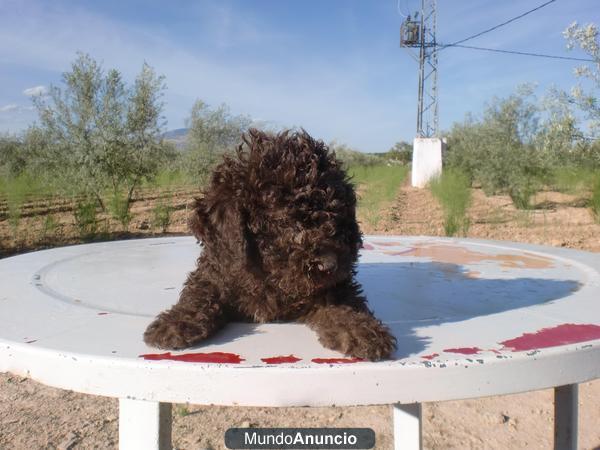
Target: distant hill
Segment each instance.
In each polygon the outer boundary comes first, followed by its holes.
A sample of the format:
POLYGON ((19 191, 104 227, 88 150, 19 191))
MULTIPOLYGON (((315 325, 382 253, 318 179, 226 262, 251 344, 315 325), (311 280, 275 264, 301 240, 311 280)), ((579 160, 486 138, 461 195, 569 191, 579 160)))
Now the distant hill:
POLYGON ((189 128, 180 128, 178 129, 170 130, 163 133, 162 137, 167 141, 173 142, 177 149, 183 149, 187 142, 187 137, 189 132, 189 128))

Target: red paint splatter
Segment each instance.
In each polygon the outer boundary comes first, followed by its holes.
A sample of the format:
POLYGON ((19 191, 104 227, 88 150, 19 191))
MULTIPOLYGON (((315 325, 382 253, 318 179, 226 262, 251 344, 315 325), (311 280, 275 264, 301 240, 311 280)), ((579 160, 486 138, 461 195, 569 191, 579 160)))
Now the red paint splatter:
POLYGON ((224 363, 237 364, 245 360, 238 355, 231 353, 218 352, 204 353, 190 353, 174 355, 169 352, 161 354, 144 354, 138 355, 146 360, 170 360, 187 362, 210 363, 224 363))
POLYGON ((363 243, 361 248, 367 250, 374 250, 375 248, 374 246, 370 244, 365 242, 366 243, 363 243))
POLYGON ((101 312, 97 313, 97 315, 107 315, 110 313, 106 312, 101 312))
POLYGON ((292 355, 287 355, 289 356, 281 356, 265 358, 261 358, 262 361, 268 364, 294 363, 302 360, 300 359, 302 358, 298 358, 292 355))
POLYGON ((481 351, 482 351, 480 348, 476 347, 466 347, 464 348, 456 348, 446 349, 442 350, 445 352, 454 353, 464 354, 466 355, 477 354, 481 351))
POLYGON ((501 342, 504 347, 513 351, 522 351, 552 347, 600 339, 600 326, 591 324, 562 324, 555 327, 549 328, 544 328, 534 333, 525 333, 521 336, 516 338, 501 342))
POLYGON ((364 359, 358 358, 315 358, 311 361, 318 364, 340 364, 353 363, 360 362, 364 361, 364 359))
POLYGON ((429 360, 433 360, 432 359, 439 356, 439 354, 437 353, 433 353, 433 354, 421 356, 421 358, 429 360))

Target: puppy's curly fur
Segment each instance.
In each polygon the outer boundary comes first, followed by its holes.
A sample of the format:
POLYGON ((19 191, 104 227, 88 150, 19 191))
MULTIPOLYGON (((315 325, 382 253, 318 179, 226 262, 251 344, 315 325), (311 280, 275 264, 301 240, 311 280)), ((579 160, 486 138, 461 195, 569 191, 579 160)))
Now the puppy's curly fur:
POLYGON ((252 321, 261 323, 275 321, 299 321, 315 330, 324 346, 354 357, 376 360, 388 357, 395 348, 395 339, 381 322, 373 316, 355 279, 357 255, 362 241, 355 215, 356 196, 341 163, 322 141, 316 141, 304 131, 272 134, 253 129, 244 136, 235 156, 226 156, 213 172, 211 181, 202 198, 197 199, 189 226, 203 247, 196 270, 188 275, 177 304, 157 317, 146 330, 144 337, 146 344, 165 349, 183 349, 208 338, 230 321, 252 321))

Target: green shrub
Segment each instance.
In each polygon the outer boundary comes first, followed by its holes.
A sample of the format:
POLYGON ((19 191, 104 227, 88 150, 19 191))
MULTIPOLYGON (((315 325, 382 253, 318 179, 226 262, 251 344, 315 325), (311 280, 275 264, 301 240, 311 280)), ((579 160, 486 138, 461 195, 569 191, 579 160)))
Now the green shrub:
POLYGON ((195 181, 182 169, 163 169, 147 184, 147 186, 164 190, 185 186, 194 185, 195 181))
POLYGON ((449 168, 444 170, 440 176, 435 178, 429 183, 429 187, 432 193, 438 200, 444 212, 444 231, 447 236, 454 236, 460 233, 466 235, 470 224, 466 213, 471 201, 470 181, 468 176, 464 173, 457 169, 449 168))
POLYGON ((8 221, 11 228, 13 232, 14 237, 16 237, 18 228, 20 221, 22 212, 21 209, 21 203, 9 198, 8 203, 8 221))
POLYGON ((553 189, 560 192, 576 195, 580 195, 584 192, 592 190, 595 180, 597 171, 586 167, 568 166, 570 167, 561 167, 554 169, 548 182, 548 185, 553 189))
POLYGON ((97 232, 98 223, 97 218, 97 201, 90 199, 84 199, 86 198, 76 201, 74 213, 76 224, 79 230, 80 236, 81 238, 86 239, 94 237, 97 232))
POLYGON ((130 210, 130 203, 126 196, 123 195, 119 192, 113 192, 109 199, 108 205, 108 209, 112 217, 120 223, 125 231, 128 229, 130 223, 132 218, 130 210))
POLYGON ((409 170, 408 166, 363 165, 359 166, 352 166, 347 170, 358 190, 358 212, 371 226, 377 226, 382 217, 382 213, 386 210, 386 205, 394 200, 399 188, 406 177, 409 170))
POLYGON ((532 199, 541 187, 539 180, 532 176, 528 176, 518 171, 515 174, 509 177, 510 182, 508 189, 508 193, 513 203, 517 209, 527 210, 532 208, 532 199))
POLYGON ((380 155, 366 153, 355 150, 344 144, 339 144, 334 141, 328 144, 331 151, 335 152, 336 157, 341 160, 346 168, 375 166, 380 166, 384 163, 384 159, 380 155))
POLYGON ((8 221, 15 239, 16 239, 19 225, 22 215, 22 208, 25 202, 32 192, 32 188, 35 184, 31 177, 27 174, 22 174, 18 176, 5 179, 2 184, 2 190, 7 202, 8 217, 8 221))
POLYGON ((42 226, 41 235, 42 241, 46 241, 49 236, 55 234, 56 230, 58 226, 58 223, 56 219, 51 213, 45 216, 42 226))
POLYGON ((185 417, 191 414, 191 412, 188 405, 186 404, 184 405, 180 404, 175 406, 175 414, 180 417, 185 417))
POLYGON ((538 140, 540 115, 539 107, 530 100, 531 90, 523 90, 503 99, 495 99, 489 104, 480 120, 469 117, 463 123, 455 124, 447 137, 448 147, 444 160, 448 166, 460 169, 470 180, 480 184, 486 195, 494 195, 500 193, 508 193, 518 208, 529 208, 533 196, 540 188, 556 165, 557 157, 538 140))
POLYGON ((412 144, 404 141, 396 143, 384 156, 388 161, 405 165, 412 163, 412 157, 413 149, 412 144))
POLYGON ((472 117, 468 116, 463 123, 454 123, 452 128, 447 136, 447 140, 446 151, 443 155, 444 159, 444 166, 460 169, 469 179, 472 184, 474 182, 481 169, 483 153, 486 149, 482 144, 484 137, 483 126, 475 121, 472 117))
POLYGON ((165 204, 163 199, 154 206, 153 211, 152 224, 154 228, 159 228, 163 234, 165 233, 170 223, 171 218, 171 214, 173 210, 173 207, 167 204, 165 204))

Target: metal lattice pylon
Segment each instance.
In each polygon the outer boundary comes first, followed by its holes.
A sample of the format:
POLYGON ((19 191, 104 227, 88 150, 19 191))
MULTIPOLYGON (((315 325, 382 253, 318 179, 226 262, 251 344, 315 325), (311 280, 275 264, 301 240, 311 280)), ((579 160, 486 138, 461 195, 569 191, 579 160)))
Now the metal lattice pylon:
POLYGON ((402 24, 400 46, 408 49, 410 54, 419 64, 418 106, 417 117, 417 137, 433 137, 437 135, 439 122, 438 115, 438 88, 437 84, 438 64, 436 35, 437 17, 437 0, 421 0, 421 13, 415 13, 414 19, 409 15, 402 24), (418 49, 418 56, 414 51, 410 49, 418 49))

